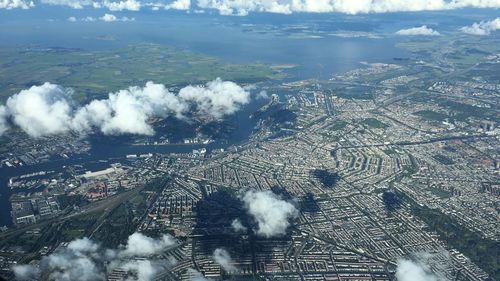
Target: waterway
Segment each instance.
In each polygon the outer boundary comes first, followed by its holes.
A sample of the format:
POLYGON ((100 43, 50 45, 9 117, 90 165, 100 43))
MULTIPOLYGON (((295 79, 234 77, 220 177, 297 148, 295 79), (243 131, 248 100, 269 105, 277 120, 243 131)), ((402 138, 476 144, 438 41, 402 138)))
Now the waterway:
MULTIPOLYGON (((93 139, 91 142, 91 149, 88 154, 72 156, 68 159, 60 159, 33 165, 27 165, 16 167, 5 167, 0 168, 0 226, 11 226, 11 207, 9 199, 13 192, 8 186, 8 182, 10 178, 42 171, 55 171, 51 174, 57 174, 66 170, 65 167, 76 165, 81 165, 86 171, 95 171, 104 169, 113 163, 122 162, 126 160, 126 155, 133 154, 146 154, 150 153, 155 154, 188 153, 195 149, 206 148, 209 150, 224 148, 239 144, 247 139, 252 132, 256 124, 256 120, 249 118, 252 113, 266 102, 262 100, 255 100, 232 117, 237 126, 228 139, 218 140, 207 145, 199 144, 140 145, 113 142, 111 143, 105 139, 93 139)), ((27 190, 16 190, 16 192, 22 192, 27 190)))
MULTIPOLYGON (((81 11, 54 7, 48 9, 42 6, 28 11, 10 11, 6 13, 0 12, 0 30, 1 46, 25 46, 62 47, 90 49, 119 48, 132 44, 145 42, 170 45, 218 57, 233 63, 248 63, 293 64, 298 66, 288 71, 293 76, 289 79, 328 78, 333 74, 346 71, 359 67, 361 61, 382 62, 392 62, 394 57, 407 57, 408 53, 394 46, 400 39, 389 36, 383 39, 362 38, 344 38, 327 34, 347 30, 362 32, 385 32, 384 20, 374 18, 369 25, 362 20, 345 17, 326 15, 273 16, 257 15, 245 18, 202 15, 168 14, 145 12, 129 15, 136 17, 136 22, 122 23, 87 22, 67 23, 67 17, 99 16, 96 11, 85 10, 81 11), (322 36, 310 36, 302 32, 290 32, 290 27, 307 29, 307 33, 314 29, 320 30, 322 36), (113 40, 102 40, 102 38, 113 38, 113 40)), ((62 171, 64 166, 80 165, 89 170, 95 170, 107 165, 99 160, 121 160, 128 154, 161 153, 185 153, 201 147, 201 145, 167 145, 159 146, 115 144, 93 140, 90 154, 35 165, 12 168, 0 168, 0 226, 11 224, 9 199, 11 192, 7 185, 9 178, 21 175, 45 170, 62 171)), ((258 104, 254 103, 232 117, 238 126, 228 139, 211 144, 207 148, 224 148, 241 142, 248 138, 255 124, 248 118, 258 104)))

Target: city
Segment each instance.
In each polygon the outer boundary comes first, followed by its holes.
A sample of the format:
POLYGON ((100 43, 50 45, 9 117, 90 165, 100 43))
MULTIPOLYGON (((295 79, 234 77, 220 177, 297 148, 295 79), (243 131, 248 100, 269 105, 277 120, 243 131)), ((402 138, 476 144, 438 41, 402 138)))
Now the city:
MULTIPOLYGON (((228 82, 222 77, 198 86, 185 86, 181 83, 159 90, 165 97, 176 96, 164 106, 169 109, 152 118, 147 110, 155 106, 153 95, 148 96, 149 82, 142 88, 130 88, 116 93, 154 102, 141 108, 146 129, 154 129, 155 133, 112 134, 122 126, 106 132, 109 124, 87 117, 91 128, 83 134, 71 123, 93 104, 105 100, 94 100, 76 110, 65 132, 31 137, 23 125, 13 126, 1 137, 0 163, 6 191, 1 194, 2 212, 9 212, 9 217, 2 216, 0 235, 0 279, 14 280, 353 280, 443 281, 448 280, 499 280, 498 256, 500 248, 499 78, 500 53, 497 34, 479 41, 459 34, 442 36, 433 40, 416 39, 398 44, 410 55, 387 62, 361 62, 357 68, 332 74, 325 78, 291 78, 287 71, 296 67, 290 64, 267 69, 265 65, 254 66, 248 73, 244 64, 232 66, 243 78, 228 82), (230 105, 210 95, 226 88, 242 96, 227 96, 230 105), (173 101, 184 106, 174 114, 173 101), (407 279, 406 274, 417 274, 416 279, 407 279)), ((265 25, 262 34, 279 32, 265 25)), ((229 66, 214 62, 215 68, 225 69, 229 66)), ((107 104, 114 101, 111 92, 107 104)))

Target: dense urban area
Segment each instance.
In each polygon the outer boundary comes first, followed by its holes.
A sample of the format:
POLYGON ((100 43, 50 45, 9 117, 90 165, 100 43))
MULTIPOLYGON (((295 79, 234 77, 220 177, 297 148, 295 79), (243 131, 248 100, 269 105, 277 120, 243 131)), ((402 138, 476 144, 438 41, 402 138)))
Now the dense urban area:
MULTIPOLYGON (((391 63, 366 63, 360 68, 322 80, 313 79, 294 81, 290 79, 240 83, 257 90, 259 106, 249 117, 255 125, 249 138, 223 147, 219 139, 199 130, 194 135, 176 140, 161 135, 123 140, 99 140, 107 144, 102 150, 112 150, 125 144, 137 148, 132 152, 121 150, 102 159, 91 158, 94 140, 71 133, 28 139, 21 130, 13 130, 3 136, 0 157, 2 169, 27 171, 7 178, 8 202, 12 222, 0 231, 0 275, 9 280, 14 277, 13 268, 30 273, 59 258, 73 262, 72 270, 59 265, 58 273, 87 274, 75 270, 82 266, 96 275, 86 280, 268 280, 395 280, 397 269, 404 261, 424 268, 439 277, 427 280, 499 280, 500 200, 499 152, 500 54, 497 45, 474 46, 460 41, 443 41, 432 46, 419 41, 400 46, 414 52, 410 59, 396 59, 391 63), (143 241, 143 247, 132 246, 134 239, 143 241), (92 253, 106 254, 107 259, 96 258, 92 253)), ((155 127, 163 126, 162 119, 148 121, 155 127)), ((52 277, 41 271, 41 279, 52 277)))

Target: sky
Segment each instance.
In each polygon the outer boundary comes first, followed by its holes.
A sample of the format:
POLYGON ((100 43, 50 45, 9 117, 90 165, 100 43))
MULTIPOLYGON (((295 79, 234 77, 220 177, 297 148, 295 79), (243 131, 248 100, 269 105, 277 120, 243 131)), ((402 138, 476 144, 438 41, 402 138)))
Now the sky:
MULTIPOLYGON (((214 11, 224 15, 246 16, 250 13, 274 13, 278 14, 309 13, 341 13, 348 14, 385 13, 390 12, 452 10, 467 8, 500 8, 500 0, 373 0, 257 0, 176 0, 170 1, 150 0, 57 0, 0 0, 0 9, 34 9, 41 6, 65 6, 75 9, 103 9, 111 12, 122 11, 139 11, 147 9, 156 11, 163 10, 180 10, 195 13, 202 13, 214 11)), ((112 17, 108 16, 102 20, 112 20, 112 17)))

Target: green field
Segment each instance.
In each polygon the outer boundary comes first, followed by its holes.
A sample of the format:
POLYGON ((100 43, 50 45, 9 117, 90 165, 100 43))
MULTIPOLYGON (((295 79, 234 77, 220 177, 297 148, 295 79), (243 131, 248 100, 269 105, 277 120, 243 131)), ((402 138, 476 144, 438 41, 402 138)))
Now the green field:
POLYGON ((451 198, 452 196, 450 192, 446 190, 441 189, 436 187, 430 186, 432 187, 425 188, 433 194, 443 199, 451 198))
POLYGON ((225 80, 240 82, 254 82, 283 77, 282 69, 286 67, 257 64, 244 65, 226 63, 217 58, 161 45, 148 44, 132 45, 122 49, 91 51, 59 48, 49 49, 22 49, 6 48, 0 49, 0 98, 3 102, 7 97, 33 85, 37 85, 47 82, 55 83, 75 89, 75 99, 83 100, 104 95, 110 92, 136 85, 142 85, 149 80, 171 86, 205 82, 219 77, 225 80))
POLYGON ((331 128, 334 131, 338 131, 344 129, 348 124, 347 122, 342 120, 337 120, 339 121, 335 121, 335 122, 331 128))
POLYGON ((373 118, 368 118, 363 120, 363 123, 373 128, 377 128, 384 129, 389 127, 390 126, 382 122, 377 119, 373 118))
POLYGON ((409 100, 416 102, 433 104, 433 105, 438 106, 446 112, 440 112, 432 110, 423 110, 412 113, 412 114, 420 117, 426 120, 433 121, 444 121, 447 119, 451 122, 461 121, 462 122, 468 122, 472 118, 495 121, 495 122, 499 122, 500 120, 497 108, 493 102, 482 100, 483 103, 490 104, 490 107, 481 107, 466 103, 466 101, 450 96, 440 96, 429 93, 423 93, 409 97, 409 100))
POLYGON ((448 247, 457 249, 468 257, 481 268, 491 275, 492 280, 500 280, 500 266, 498 258, 500 251, 500 242, 482 237, 479 233, 470 230, 464 226, 459 224, 456 220, 436 209, 432 209, 418 204, 407 195, 401 192, 397 192, 397 195, 410 204, 412 214, 419 218, 427 224, 429 230, 437 233, 442 241, 446 241, 448 247))
POLYGON ((408 50, 412 52, 417 52, 428 51, 440 48, 443 44, 444 42, 438 38, 434 38, 431 40, 416 40, 407 42, 403 42, 396 44, 396 47, 408 50))
POLYGON ((454 163, 454 161, 450 158, 446 156, 441 154, 438 154, 433 156, 434 159, 444 165, 453 165, 454 163))
MULTIPOLYGON (((481 64, 490 64, 490 55, 497 54, 499 50, 498 46, 498 42, 497 38, 485 36, 480 38, 457 36, 437 36, 431 39, 410 39, 409 41, 396 44, 396 47, 404 49, 426 60, 429 59, 435 63, 446 68, 452 67, 455 70, 466 70, 462 73, 457 72, 454 76, 458 78, 470 79, 471 75, 467 72, 474 71, 481 64)), ((433 78, 441 76, 438 72, 433 78)), ((497 80, 496 77, 491 80, 497 80)))
POLYGON ((500 276, 500 265, 498 259, 498 255, 500 252, 500 244, 499 242, 484 238, 478 233, 471 231, 459 224, 451 218, 440 212, 426 207, 420 207, 415 204, 412 208, 412 213, 421 219, 429 225, 429 230, 434 231, 450 246, 457 249, 466 255, 480 267, 490 274, 493 280, 499 280, 500 276))
POLYGON ((384 149, 383 152, 388 155, 390 156, 391 155, 397 155, 398 153, 395 149, 391 148, 387 149, 384 149))
POLYGON ((446 114, 430 110, 421 110, 423 111, 418 111, 414 113, 413 114, 418 116, 426 120, 433 121, 444 121, 449 117, 446 114))

